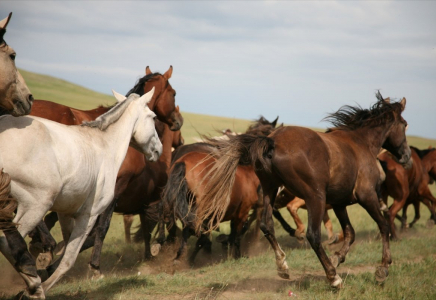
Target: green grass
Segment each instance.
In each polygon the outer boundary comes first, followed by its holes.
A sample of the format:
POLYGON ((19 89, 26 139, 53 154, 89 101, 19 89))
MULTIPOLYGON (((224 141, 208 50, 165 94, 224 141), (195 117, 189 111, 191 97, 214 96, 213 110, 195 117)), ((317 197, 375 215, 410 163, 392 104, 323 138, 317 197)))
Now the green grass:
MULTIPOLYGON (((212 256, 200 254, 193 268, 183 265, 174 266, 171 260, 175 255, 174 249, 165 249, 153 262, 142 262, 143 244, 125 244, 123 234, 123 220, 121 215, 114 215, 103 249, 101 268, 106 277, 95 282, 89 278, 87 265, 91 250, 81 253, 72 269, 47 295, 48 299, 287 299, 289 290, 297 294, 296 299, 436 299, 436 228, 428 229, 425 225, 429 215, 428 208, 422 207, 421 218, 414 227, 400 234, 401 241, 391 243, 393 263, 387 281, 381 286, 375 283, 374 270, 381 260, 381 242, 377 237, 378 227, 361 207, 355 205, 348 208, 350 219, 356 231, 356 240, 347 257, 346 262, 339 267, 338 271, 345 283, 343 289, 337 291, 330 288, 325 279, 325 274, 315 254, 306 243, 301 245, 294 239, 289 237, 279 225, 275 226, 277 239, 286 253, 291 276, 291 280, 282 280, 277 276, 273 251, 263 236, 257 241, 244 240, 243 247, 245 257, 239 260, 227 259, 220 246, 214 243, 212 256)), ((22 71, 25 78, 36 98, 52 100, 79 108, 87 109, 113 101, 111 97, 90 91, 58 79, 22 71)), ((187 142, 193 142, 199 132, 213 134, 215 129, 221 130, 227 128, 240 132, 244 132, 250 121, 201 115, 183 112, 185 120, 182 132, 187 142)), ((0 255, 0 299, 8 299, 24 287, 23 282, 4 258, 0 255)), ((409 144, 425 149, 430 145, 436 146, 436 141, 408 136, 409 144)), ((338 220, 330 212, 335 232, 341 230, 338 220)), ((61 240, 60 228, 56 226, 52 232, 57 241, 61 240)), ((281 210, 286 220, 295 226, 287 210, 281 210)), ((229 225, 225 223, 221 225, 221 233, 229 233, 229 225)), ((307 213, 301 209, 300 215, 304 223, 307 224, 307 213)), ((337 246, 325 246, 329 254, 337 250, 337 246)), ((190 238, 188 249, 192 250, 196 239, 190 238)), ((408 221, 412 220, 414 212, 409 208, 408 221)), ((325 231, 322 227, 323 240, 327 240, 325 231)), ((434 185, 430 188, 435 195, 436 189, 434 185)), ((213 239, 219 234, 214 232, 213 239)))

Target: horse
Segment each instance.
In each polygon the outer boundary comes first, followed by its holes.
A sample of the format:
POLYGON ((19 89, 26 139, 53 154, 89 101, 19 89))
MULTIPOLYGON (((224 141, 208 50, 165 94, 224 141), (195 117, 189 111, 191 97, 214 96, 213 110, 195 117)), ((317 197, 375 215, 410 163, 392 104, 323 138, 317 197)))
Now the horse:
POLYGON ((401 163, 409 162, 411 151, 406 141, 405 131, 407 124, 401 115, 406 106, 406 99, 393 103, 385 102, 378 92, 377 97, 378 101, 368 109, 364 109, 359 106, 345 106, 325 118, 334 126, 323 133, 296 126, 288 126, 277 129, 267 137, 249 135, 245 134, 232 137, 227 141, 222 140, 214 142, 219 149, 221 156, 205 176, 208 181, 205 186, 201 186, 203 195, 202 206, 197 208, 196 229, 198 233, 204 227, 212 230, 218 226, 229 205, 232 187, 238 165, 253 165, 262 186, 265 207, 263 211, 261 229, 270 243, 275 253, 278 273, 281 278, 289 278, 289 270, 285 254, 275 238, 272 211, 279 187, 284 186, 296 196, 305 199, 308 212, 308 222, 307 239, 320 260, 331 286, 337 288, 341 287, 343 281, 336 272, 336 267, 345 261, 345 257, 356 236, 348 218, 346 206, 357 203, 364 207, 378 225, 382 238, 383 249, 382 264, 376 268, 376 279, 381 283, 388 277, 388 268, 392 261, 389 246, 389 229, 387 221, 381 214, 377 190, 380 184, 380 173, 376 163, 378 153, 382 147, 387 149, 397 157, 401 163), (329 259, 321 245, 320 232, 320 225, 327 204, 331 204, 341 224, 345 237, 343 247, 329 259))
MULTIPOLYGON (((420 150, 411 146, 412 154, 412 163, 410 167, 406 169, 401 166, 391 154, 386 152, 380 154, 379 159, 384 162, 384 167, 386 175, 386 179, 382 187, 382 195, 383 199, 387 204, 387 197, 390 196, 394 199, 394 203, 389 209, 388 215, 390 222, 392 239, 398 239, 395 228, 394 219, 399 211, 403 208, 403 216, 401 220, 403 228, 411 227, 420 219, 419 205, 421 201, 428 207, 431 213, 430 221, 435 223, 436 219, 435 209, 432 204, 436 202, 436 200, 429 189, 428 185, 430 181, 428 166, 421 161, 432 151, 428 150, 420 150), (415 219, 407 226, 407 209, 410 204, 413 204, 415 208, 415 219)), ((431 154, 425 163, 427 164, 432 161, 431 154)))
MULTIPOLYGON (((217 153, 215 147, 206 143, 197 143, 180 147, 173 154, 169 177, 162 196, 161 219, 159 226, 159 233, 158 242, 161 246, 165 240, 165 234, 163 226, 164 222, 174 223, 175 218, 181 220, 183 225, 182 240, 176 256, 175 261, 179 260, 184 252, 187 241, 191 235, 195 234, 195 215, 189 211, 189 202, 194 207, 201 205, 203 196, 200 188, 193 188, 203 181, 204 173, 214 164, 216 159, 212 156, 217 153)), ((241 257, 240 245, 242 237, 250 226, 249 213, 252 208, 258 209, 261 191, 258 179, 251 166, 241 166, 237 171, 235 183, 232 187, 232 194, 229 206, 223 220, 230 221, 231 232, 229 236, 221 235, 217 240, 225 245, 229 244, 232 249, 233 257, 237 259, 241 257)), ((259 135, 266 135, 275 129, 278 118, 271 122, 260 116, 247 130, 248 133, 259 135)), ((188 261, 193 264, 196 256, 201 249, 211 253, 211 243, 207 234, 199 233, 195 249, 188 261)), ((173 235, 176 231, 171 231, 168 239, 174 239, 173 235)), ((159 245, 156 250, 158 253, 159 245)))
MULTIPOLYGON (((16 117, 25 115, 29 113, 31 109, 33 101, 33 97, 23 78, 15 65, 16 53, 13 48, 8 45, 4 39, 7 26, 12 16, 12 12, 6 18, 0 21, 0 115, 10 114, 16 117)), ((27 244, 17 230, 16 225, 12 221, 16 207, 16 201, 10 195, 11 186, 10 185, 11 180, 10 175, 0 170, 0 230, 2 230, 8 243, 11 247, 2 251, 11 251, 9 260, 16 262, 14 266, 19 273, 28 276, 33 277, 36 285, 38 276, 35 262, 27 248, 27 244)))
MULTIPOLYGON (((138 80, 125 96, 135 93, 140 96, 154 88, 155 92, 148 106, 156 115, 158 120, 168 125, 172 131, 176 132, 173 136, 174 139, 182 139, 180 132, 180 128, 183 123, 183 118, 180 113, 179 106, 175 106, 175 97, 176 93, 168 81, 172 74, 173 69, 171 65, 169 70, 162 75, 159 73, 152 73, 147 65, 146 70, 146 75, 138 80)), ((67 125, 79 125, 86 121, 94 120, 102 114, 107 112, 111 107, 100 106, 91 110, 81 110, 44 100, 35 100, 31 115, 40 117, 67 125)), ((101 275, 99 267, 100 255, 103 241, 107 232, 116 201, 97 219, 96 225, 85 242, 81 252, 95 245, 90 264, 90 268, 96 276, 101 275), (95 237, 95 241, 91 240, 95 237)), ((52 251, 55 246, 55 240, 49 235, 49 231, 57 221, 57 217, 56 213, 52 213, 45 217, 46 228, 45 223, 40 223, 31 235, 35 238, 35 243, 31 243, 31 247, 41 240, 43 252, 38 256, 37 261, 40 268, 44 268, 50 263, 53 256, 52 251)), ((125 173, 121 182, 127 183, 132 177, 137 176, 135 166, 133 171, 125 173)), ((121 195, 124 191, 127 185, 116 184, 120 187, 115 195, 121 195)), ((144 160, 143 155, 135 155, 139 163, 144 160)), ((47 270, 49 273, 53 272, 57 265, 55 264, 47 270)), ((127 153, 127 158, 132 153, 136 153, 132 148, 127 153)))
MULTIPOLYGON (((156 115, 148 108, 147 103, 151 100, 154 89, 141 97, 133 93, 127 98, 114 92, 119 103, 110 110, 93 121, 77 126, 68 126, 37 117, 29 117, 13 118, 5 115, 0 118, 0 149, 1 167, 8 171, 12 179, 11 194, 18 199, 18 207, 14 222, 20 223, 19 232, 24 237, 37 225, 48 210, 57 211, 66 247, 58 268, 51 276, 34 291, 30 289, 25 291, 26 297, 29 292, 34 298, 44 298, 46 292, 73 266, 82 245, 98 217, 112 203, 117 173, 127 152, 129 144, 145 154, 148 160, 156 162, 162 151, 162 145, 154 128, 154 119, 156 115), (19 163, 21 168, 14 168, 19 163)), ((5 240, 1 238, 0 243, 5 244, 5 240)), ((32 287, 32 282, 28 282, 28 286, 32 287)), ((33 280, 27 276, 28 281, 33 280)))

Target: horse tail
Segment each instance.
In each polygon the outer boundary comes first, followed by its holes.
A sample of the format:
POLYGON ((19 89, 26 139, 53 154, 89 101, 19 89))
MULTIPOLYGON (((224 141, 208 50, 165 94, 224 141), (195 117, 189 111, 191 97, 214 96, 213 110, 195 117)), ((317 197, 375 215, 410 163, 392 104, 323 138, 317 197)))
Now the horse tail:
POLYGON ((11 179, 9 173, 4 173, 2 169, 0 172, 0 230, 8 230, 16 228, 16 224, 12 222, 14 216, 14 212, 17 207, 17 201, 10 196, 11 188, 10 182, 11 184, 11 179))
POLYGON ((171 228, 173 226, 176 219, 180 219, 185 226, 187 218, 190 213, 190 201, 188 201, 188 196, 189 190, 185 176, 186 170, 186 166, 184 162, 179 162, 174 165, 169 175, 167 183, 163 191, 162 196, 162 214, 163 218, 168 224, 168 228, 171 228))
POLYGON ((274 140, 265 136, 257 136, 249 134, 243 134, 235 136, 229 136, 229 140, 209 140, 210 143, 219 149, 219 153, 216 156, 216 162, 204 177, 203 180, 205 186, 202 199, 197 204, 196 232, 204 229, 209 232, 218 228, 220 222, 224 217, 226 211, 229 204, 238 165, 252 165, 256 168, 260 168, 269 173, 271 169, 271 160, 274 149, 274 140))

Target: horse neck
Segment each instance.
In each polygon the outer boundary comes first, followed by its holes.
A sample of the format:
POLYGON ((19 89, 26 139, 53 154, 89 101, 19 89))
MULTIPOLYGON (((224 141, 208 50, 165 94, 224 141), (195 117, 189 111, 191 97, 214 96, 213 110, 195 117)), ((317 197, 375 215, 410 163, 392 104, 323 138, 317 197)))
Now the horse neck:
POLYGON ((165 127, 162 139, 162 153, 159 159, 159 161, 164 162, 167 166, 169 168, 171 163, 172 145, 173 137, 173 133, 166 124, 165 127))
POLYGON ((111 163, 118 171, 120 167, 126 156, 134 128, 136 122, 139 116, 139 110, 134 108, 136 107, 133 102, 126 109, 118 120, 110 125, 105 131, 99 131, 106 144, 107 149, 112 149, 109 151, 107 151, 111 159, 111 163))
POLYGON ((360 140, 364 140, 366 145, 369 147, 370 151, 375 158, 379 154, 382 147, 386 140, 392 125, 392 122, 390 122, 376 127, 367 127, 367 126, 357 129, 353 131, 358 137, 360 140))

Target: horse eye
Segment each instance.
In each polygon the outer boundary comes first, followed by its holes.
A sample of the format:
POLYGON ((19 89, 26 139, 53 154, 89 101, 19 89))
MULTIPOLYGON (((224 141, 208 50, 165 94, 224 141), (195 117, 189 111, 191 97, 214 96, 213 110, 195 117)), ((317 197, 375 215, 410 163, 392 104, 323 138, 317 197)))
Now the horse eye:
POLYGON ((10 54, 10 57, 12 61, 15 61, 16 55, 16 53, 12 53, 14 54, 10 54))

